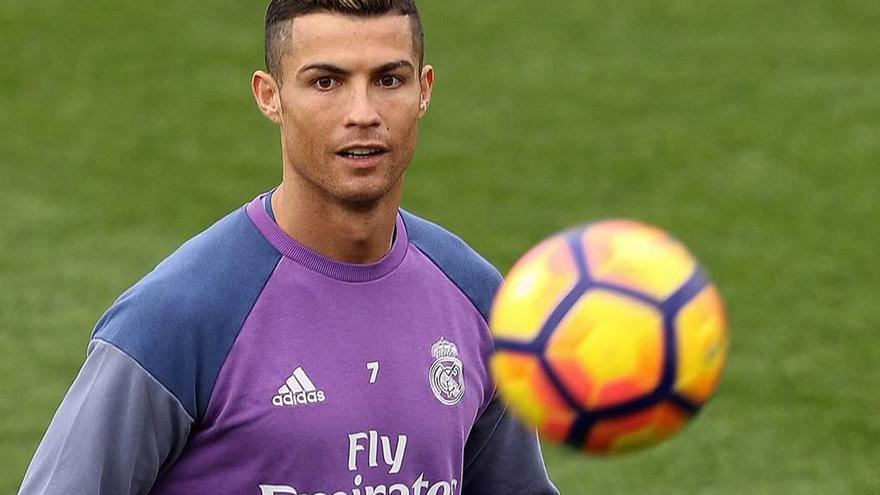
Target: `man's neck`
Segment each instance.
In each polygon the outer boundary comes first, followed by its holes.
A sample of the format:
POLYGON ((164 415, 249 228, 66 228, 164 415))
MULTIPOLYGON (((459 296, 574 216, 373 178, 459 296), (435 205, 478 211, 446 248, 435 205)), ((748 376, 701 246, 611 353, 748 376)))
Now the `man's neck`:
POLYGON ((272 195, 272 209, 278 225, 289 236, 307 248, 333 260, 351 263, 371 263, 380 260, 391 248, 400 196, 399 189, 373 205, 353 207, 315 197, 283 182, 272 195))

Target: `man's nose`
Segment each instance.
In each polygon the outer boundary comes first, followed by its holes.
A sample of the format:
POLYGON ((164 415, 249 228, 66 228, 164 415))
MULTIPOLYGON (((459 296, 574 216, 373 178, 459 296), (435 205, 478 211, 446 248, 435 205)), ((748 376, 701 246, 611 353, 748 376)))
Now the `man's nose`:
POLYGON ((350 107, 346 124, 348 126, 366 128, 379 126, 381 123, 381 117, 378 111, 373 97, 370 93, 369 88, 356 88, 353 92, 350 107))

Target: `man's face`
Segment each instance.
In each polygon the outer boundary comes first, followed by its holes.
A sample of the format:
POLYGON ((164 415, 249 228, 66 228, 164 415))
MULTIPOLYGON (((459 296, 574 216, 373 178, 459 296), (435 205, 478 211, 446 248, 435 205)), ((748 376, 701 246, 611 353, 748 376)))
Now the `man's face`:
POLYGON ((430 65, 419 71, 419 54, 415 53, 409 17, 400 15, 360 18, 328 13, 315 13, 293 19, 291 44, 281 66, 283 83, 280 90, 282 142, 287 174, 294 173, 302 184, 311 185, 330 200, 351 204, 370 204, 401 188, 404 173, 412 158, 418 135, 417 120, 424 114, 433 81, 433 73, 430 65))

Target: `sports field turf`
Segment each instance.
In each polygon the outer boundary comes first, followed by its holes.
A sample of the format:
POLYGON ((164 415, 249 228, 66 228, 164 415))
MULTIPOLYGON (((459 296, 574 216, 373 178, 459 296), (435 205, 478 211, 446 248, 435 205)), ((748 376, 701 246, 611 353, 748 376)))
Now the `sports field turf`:
MULTIPOLYGON (((428 58, 438 69, 435 94, 409 178, 404 206, 454 229, 504 271, 534 242, 556 230, 591 219, 622 216, 643 219, 672 231, 696 251, 727 298, 732 338, 730 361, 715 399, 679 437, 651 451, 613 459, 592 459, 547 446, 549 472, 566 495, 589 494, 880 494, 880 342, 878 338, 880 135, 880 2, 869 0, 737 1, 509 1, 422 0, 428 58)), ((152 2, 5 0, 0 8, 0 354, 0 493, 13 493, 48 422, 81 363, 92 325, 114 298, 184 240, 278 180, 277 131, 257 113, 248 91, 248 77, 261 61, 261 2, 166 0, 152 2)))

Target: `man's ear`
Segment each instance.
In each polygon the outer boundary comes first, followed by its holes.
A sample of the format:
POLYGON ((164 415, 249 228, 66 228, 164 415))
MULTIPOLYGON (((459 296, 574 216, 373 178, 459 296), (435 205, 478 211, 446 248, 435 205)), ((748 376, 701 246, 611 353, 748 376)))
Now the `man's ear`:
POLYGON ((420 97, 419 116, 422 117, 426 112, 430 102, 434 80, 434 68, 430 65, 425 65, 422 69, 420 77, 420 97))
POLYGON ((270 120, 276 124, 281 124, 282 108, 280 98, 280 87, 273 76, 264 71, 258 70, 252 76, 251 88, 257 104, 261 112, 270 120))

